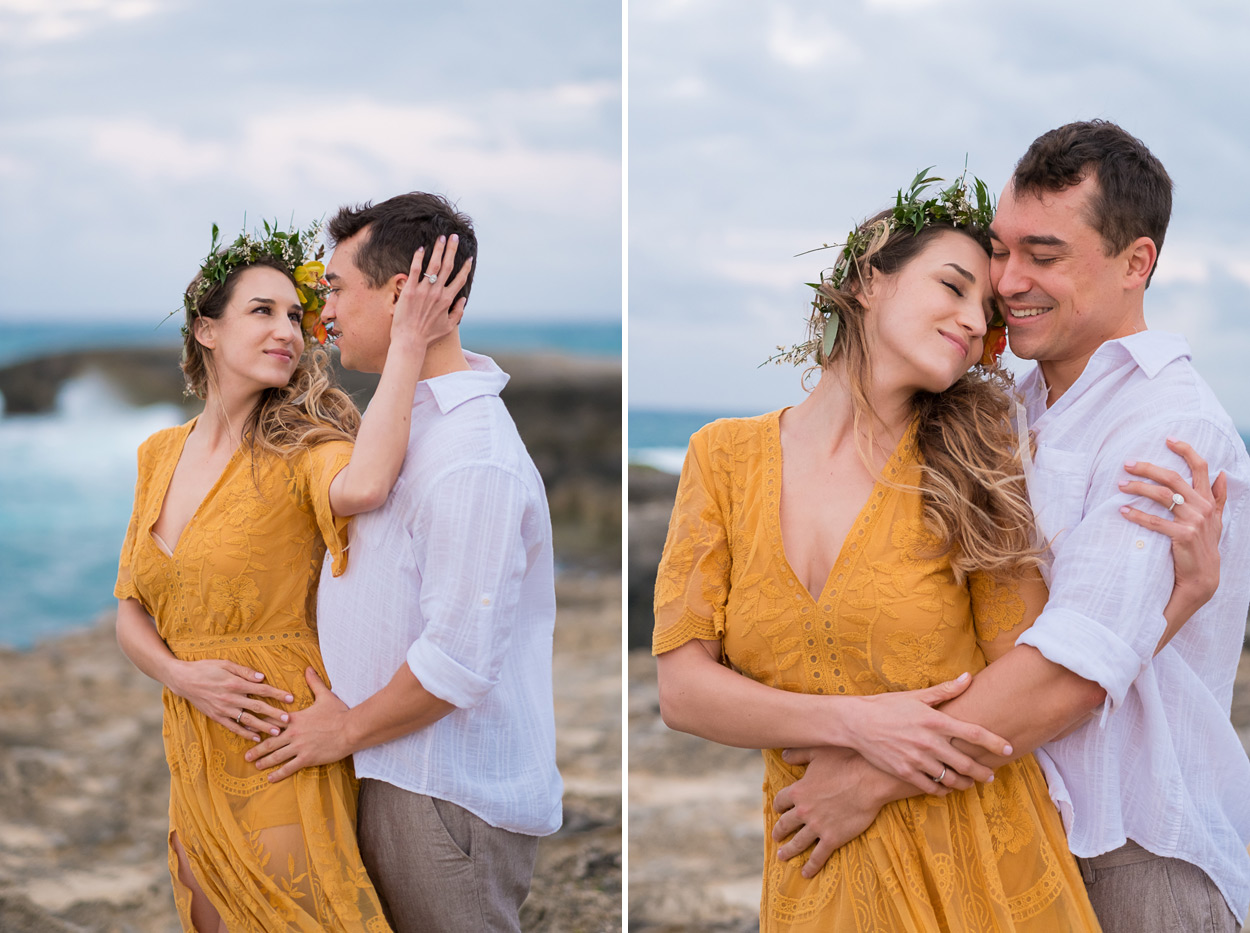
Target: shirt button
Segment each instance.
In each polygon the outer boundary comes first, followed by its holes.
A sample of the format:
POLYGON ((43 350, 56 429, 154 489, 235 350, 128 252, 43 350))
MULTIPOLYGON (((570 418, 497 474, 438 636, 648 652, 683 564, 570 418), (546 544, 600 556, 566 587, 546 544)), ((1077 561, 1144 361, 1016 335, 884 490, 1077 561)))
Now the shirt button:
POLYGON ((1135 547, 1138 549, 1144 549, 1144 540, 1139 539, 1135 543, 1135 547))

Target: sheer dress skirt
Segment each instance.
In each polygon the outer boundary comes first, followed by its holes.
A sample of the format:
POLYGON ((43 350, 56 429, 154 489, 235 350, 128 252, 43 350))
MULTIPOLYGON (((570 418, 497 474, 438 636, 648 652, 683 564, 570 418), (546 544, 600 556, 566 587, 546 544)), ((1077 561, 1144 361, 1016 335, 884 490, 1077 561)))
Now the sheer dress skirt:
MULTIPOLYGON (((378 933, 390 930, 357 848, 355 830, 357 783, 349 760, 303 769, 275 785, 243 755, 254 744, 209 720, 185 700, 165 690, 164 742, 171 773, 169 861, 177 908, 185 930, 190 930, 190 890, 180 881, 172 837, 178 835, 196 879, 231 931, 364 931, 378 933)), ((224 658, 264 673, 266 682, 295 696, 294 710, 311 705, 313 698, 303 673, 310 666, 326 679, 315 638, 308 631, 213 636, 172 641, 170 647, 181 660, 224 658)))

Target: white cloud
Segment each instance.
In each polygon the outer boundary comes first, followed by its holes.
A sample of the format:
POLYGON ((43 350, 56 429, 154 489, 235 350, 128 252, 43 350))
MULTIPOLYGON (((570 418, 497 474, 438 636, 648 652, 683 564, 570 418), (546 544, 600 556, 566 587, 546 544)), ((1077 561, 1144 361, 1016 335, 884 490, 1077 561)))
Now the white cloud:
POLYGON ((32 45, 70 40, 111 22, 136 20, 161 12, 162 6, 155 0, 0 0, 0 41, 32 45))
POLYGON ((570 108, 589 110, 607 105, 620 100, 620 83, 614 80, 562 84, 539 96, 540 101, 544 96, 563 118, 567 118, 570 108))
POLYGON ((1228 262, 1225 267, 1228 273, 1236 280, 1250 287, 1250 260, 1240 259, 1232 261, 1228 262))
MULTIPOLYGON (((229 159, 226 146, 205 140, 191 140, 179 131, 136 118, 116 121, 93 121, 85 128, 86 150, 95 159, 117 165, 136 178, 151 181, 170 180, 184 182, 210 177, 222 171, 229 159)), ((73 128, 66 127, 67 135, 73 135, 73 128)))
MULTIPOLYGON (((253 111, 234 127, 189 130, 141 117, 107 119, 93 116, 39 121, 6 128, 5 137, 55 147, 79 140, 89 156, 140 189, 165 192, 170 184, 239 186, 281 202, 314 192, 409 190, 417 187, 491 194, 528 211, 581 217, 619 210, 620 164, 613 152, 566 145, 544 146, 524 138, 538 113, 551 124, 579 126, 589 111, 612 103, 617 87, 600 82, 583 85, 564 84, 524 96, 509 91, 509 101, 485 106, 482 113, 470 115, 451 107, 391 105, 366 98, 326 99, 317 118, 288 109, 253 111), (500 109, 512 113, 511 125, 502 121, 500 109)), ((0 173, 11 172, 19 164, 16 154, 0 152, 0 173)))
POLYGON ((629 15, 631 20, 640 19, 659 22, 669 21, 683 17, 705 8, 713 8, 712 0, 632 0, 629 6, 629 15))
POLYGON ((890 10, 910 11, 933 7, 950 0, 868 0, 868 7, 890 10))
POLYGON ((671 99, 692 101, 704 98, 709 92, 708 84, 703 77, 696 75, 685 75, 677 78, 658 90, 660 95, 671 99))
POLYGON ((26 161, 6 153, 0 152, 0 178, 15 180, 29 172, 30 166, 26 161))
POLYGON ((858 50, 844 35, 831 27, 818 15, 799 16, 791 6, 775 6, 768 36, 768 50, 775 59, 791 67, 805 70, 837 62, 844 62, 858 56, 858 50))

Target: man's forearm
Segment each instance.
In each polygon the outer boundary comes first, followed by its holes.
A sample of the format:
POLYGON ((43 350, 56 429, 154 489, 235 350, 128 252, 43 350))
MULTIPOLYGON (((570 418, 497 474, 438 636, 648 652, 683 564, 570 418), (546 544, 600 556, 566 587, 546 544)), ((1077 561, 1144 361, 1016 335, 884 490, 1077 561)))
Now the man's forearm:
POLYGON ((942 705, 942 710, 953 716, 985 727, 1007 739, 1013 750, 1011 758, 995 755, 985 749, 955 740, 958 748, 978 761, 992 768, 1032 751, 1086 717, 1106 699, 1105 691, 1098 685, 1047 659, 1035 648, 1026 645, 1013 648, 978 674, 966 692, 942 705))
POLYGON ((345 732, 352 752, 393 740, 430 725, 452 712, 456 707, 426 690, 406 663, 402 663, 387 685, 363 702, 349 710, 345 732))

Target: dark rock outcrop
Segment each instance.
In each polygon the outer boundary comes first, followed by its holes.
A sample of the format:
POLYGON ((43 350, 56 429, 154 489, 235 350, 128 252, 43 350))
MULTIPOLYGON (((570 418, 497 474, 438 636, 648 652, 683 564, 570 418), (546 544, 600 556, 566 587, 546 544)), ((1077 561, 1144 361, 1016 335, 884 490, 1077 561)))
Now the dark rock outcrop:
POLYGON ((629 533, 628 556, 628 645, 629 649, 650 647, 654 621, 652 605, 657 566, 661 556, 676 493, 678 477, 645 466, 631 465, 629 469, 629 533))
MULTIPOLYGON (((558 558, 565 564, 614 570, 620 566, 621 514, 622 370, 619 360, 550 354, 498 354, 497 363, 513 377, 502 395, 546 484, 556 535, 558 558)), ((53 411, 58 393, 66 381, 90 373, 100 375, 125 401, 137 405, 160 403, 183 404, 188 419, 201 409, 200 401, 184 397, 178 346, 118 349, 103 348, 50 355, 0 368, 0 392, 4 397, 6 416, 53 411)), ((337 380, 363 409, 372 395, 378 376, 345 371, 335 363, 337 380)))

